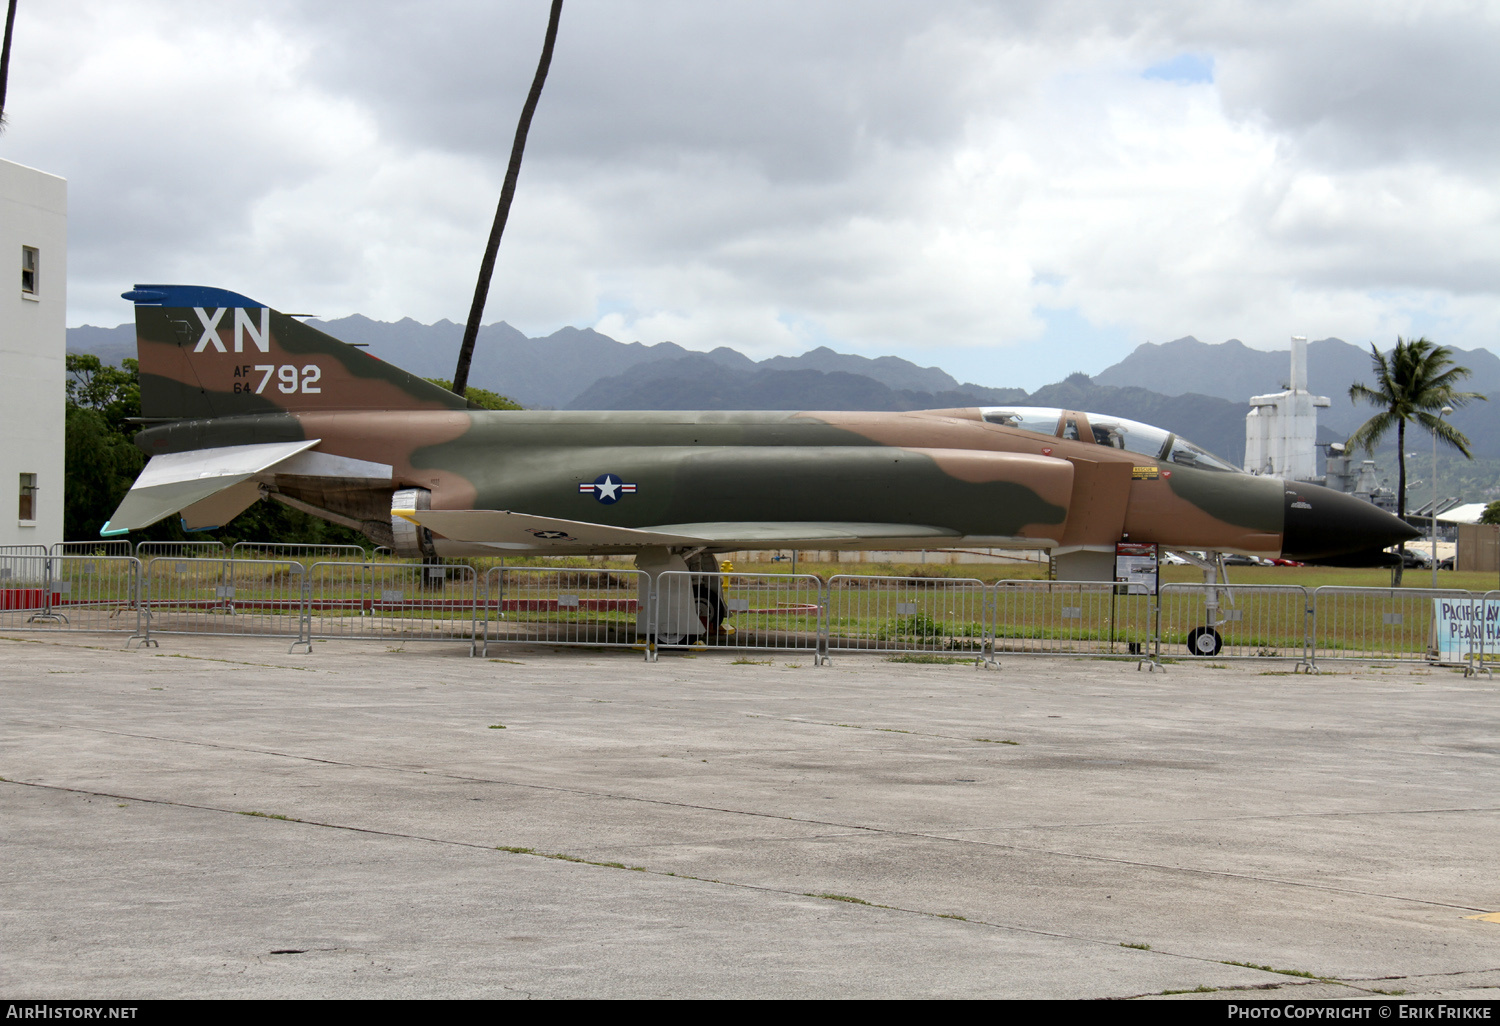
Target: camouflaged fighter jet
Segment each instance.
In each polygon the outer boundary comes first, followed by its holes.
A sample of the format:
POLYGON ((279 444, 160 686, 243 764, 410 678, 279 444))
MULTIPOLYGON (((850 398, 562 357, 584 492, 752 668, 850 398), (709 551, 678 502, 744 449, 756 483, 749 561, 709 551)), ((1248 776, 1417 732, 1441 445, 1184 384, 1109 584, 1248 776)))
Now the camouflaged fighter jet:
POLYGON ((747 548, 906 549, 970 546, 1047 549, 1060 559, 1061 577, 1110 580, 1117 542, 1368 566, 1384 548, 1418 532, 1366 502, 1320 487, 1249 475, 1169 431, 1112 416, 1027 406, 906 412, 638 412, 487 411, 286 315, 229 291, 195 286, 141 285, 123 296, 135 303, 144 427, 135 438, 151 460, 101 533, 116 536, 180 513, 188 530, 220 526, 264 496, 357 530, 404 556, 630 554, 649 572, 686 568, 685 559, 747 548))

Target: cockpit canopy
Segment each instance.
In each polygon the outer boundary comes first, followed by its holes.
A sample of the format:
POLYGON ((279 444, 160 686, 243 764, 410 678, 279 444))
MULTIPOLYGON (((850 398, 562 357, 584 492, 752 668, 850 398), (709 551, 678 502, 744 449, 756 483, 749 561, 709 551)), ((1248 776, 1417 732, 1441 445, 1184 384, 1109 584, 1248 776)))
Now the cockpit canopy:
POLYGON ((1037 407, 991 407, 981 409, 983 419, 987 422, 1063 439, 1089 442, 1140 454, 1149 458, 1204 470, 1243 473, 1240 469, 1175 434, 1154 426, 1110 415, 1037 407))

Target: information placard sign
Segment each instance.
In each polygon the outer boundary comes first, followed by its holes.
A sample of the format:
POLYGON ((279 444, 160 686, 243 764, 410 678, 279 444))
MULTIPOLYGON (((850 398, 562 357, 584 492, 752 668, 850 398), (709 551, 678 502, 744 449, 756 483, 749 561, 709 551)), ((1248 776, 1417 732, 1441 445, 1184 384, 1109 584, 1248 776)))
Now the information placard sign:
POLYGON ((1158 590, 1159 574, 1158 547, 1153 544, 1117 543, 1116 548, 1115 582, 1128 585, 1127 592, 1133 594, 1156 594, 1158 590))

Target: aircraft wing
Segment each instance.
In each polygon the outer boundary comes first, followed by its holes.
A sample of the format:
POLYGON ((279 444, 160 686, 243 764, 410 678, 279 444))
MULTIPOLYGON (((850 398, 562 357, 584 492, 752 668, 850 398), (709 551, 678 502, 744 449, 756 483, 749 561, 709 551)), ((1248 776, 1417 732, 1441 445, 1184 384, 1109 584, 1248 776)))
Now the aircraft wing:
POLYGON ((520 550, 574 549, 593 546, 613 549, 662 546, 787 545, 845 542, 856 539, 933 541, 958 537, 958 532, 924 525, 860 523, 748 522, 674 524, 634 529, 503 511, 481 510, 397 510, 392 512, 449 540, 520 550))

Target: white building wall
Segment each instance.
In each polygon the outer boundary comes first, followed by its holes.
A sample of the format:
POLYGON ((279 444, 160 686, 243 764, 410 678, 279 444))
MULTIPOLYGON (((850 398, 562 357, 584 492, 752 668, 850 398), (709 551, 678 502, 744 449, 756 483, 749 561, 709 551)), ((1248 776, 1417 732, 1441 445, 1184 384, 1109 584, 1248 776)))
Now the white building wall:
POLYGON ((66 307, 66 182, 63 178, 0 159, 0 545, 35 544, 50 545, 63 539, 66 307), (38 260, 34 294, 22 292, 23 246, 36 248, 38 260), (21 520, 21 475, 36 475, 33 519, 21 520))

